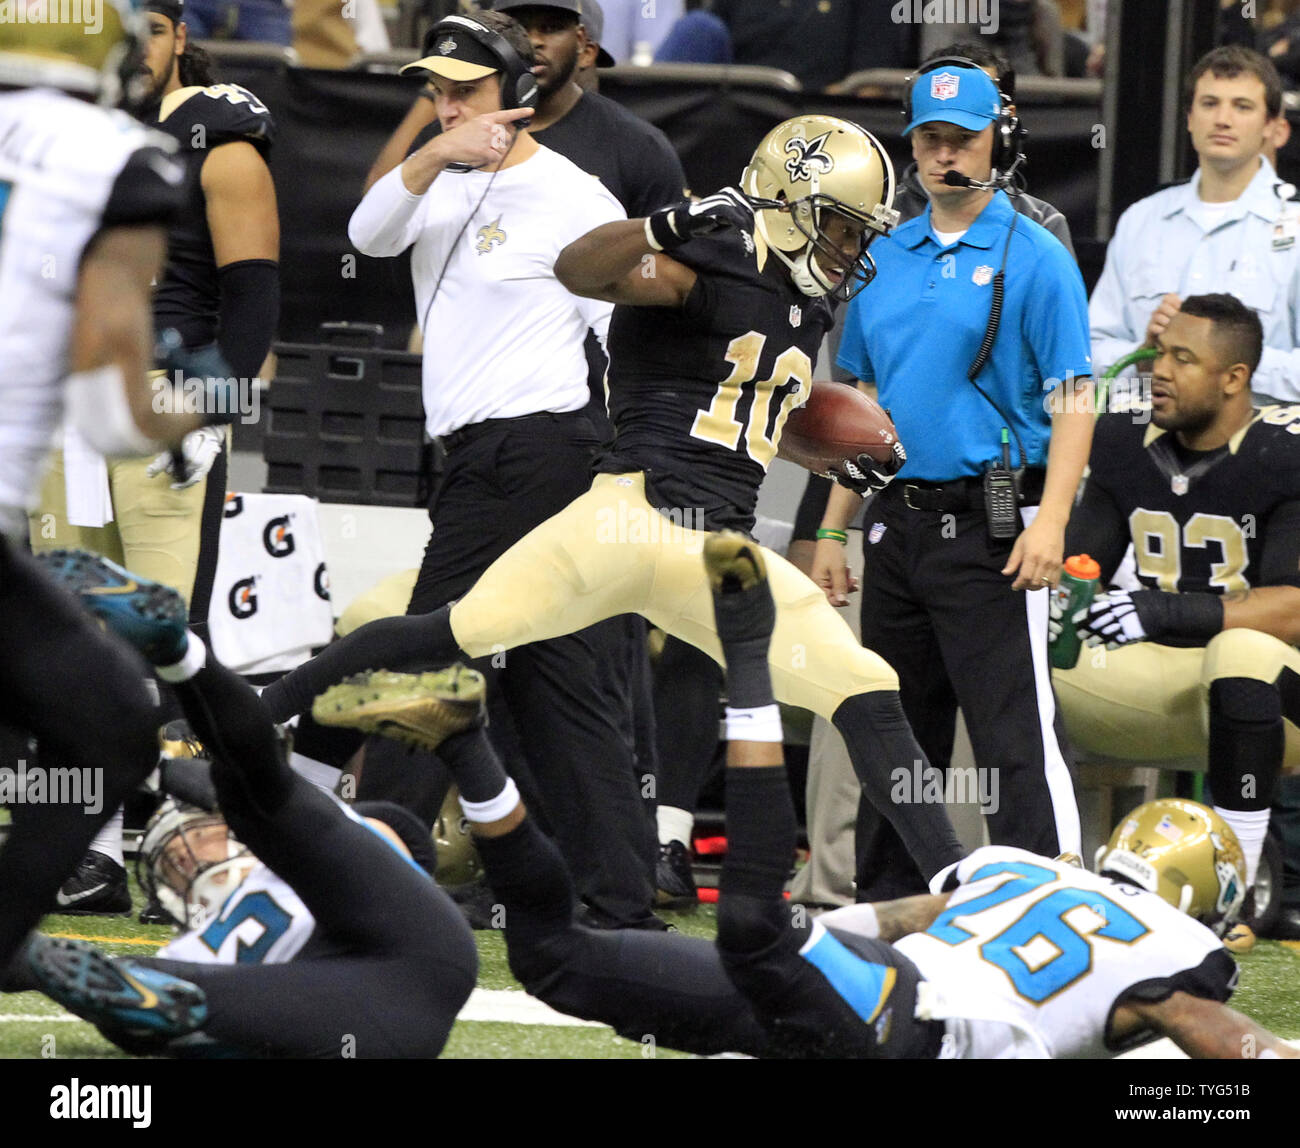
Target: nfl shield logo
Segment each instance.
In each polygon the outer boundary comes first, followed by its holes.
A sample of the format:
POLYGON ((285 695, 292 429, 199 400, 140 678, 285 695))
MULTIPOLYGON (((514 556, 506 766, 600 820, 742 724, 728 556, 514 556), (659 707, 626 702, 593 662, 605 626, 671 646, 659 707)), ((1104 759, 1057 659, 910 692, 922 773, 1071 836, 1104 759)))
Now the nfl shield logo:
POLYGON ((885 532, 886 528, 885 524, 878 522, 873 524, 868 534, 868 542, 873 545, 879 542, 885 532))
POLYGON ((976 267, 972 275, 972 281, 977 286, 984 286, 989 284, 992 280, 994 272, 992 267, 987 265, 983 265, 976 267))
POLYGON ((1171 488, 1173 493, 1178 496, 1185 495, 1189 489, 1189 479, 1184 474, 1178 474, 1171 477, 1171 488))
POLYGON ((944 72, 932 76, 930 88, 930 94, 932 99, 943 101, 955 98, 958 94, 960 76, 948 72, 944 72))
POLYGON ((1161 836, 1172 842, 1177 842, 1183 834, 1181 830, 1176 826, 1172 824, 1169 816, 1165 815, 1155 828, 1155 832, 1161 836))
POLYGON ((802 316, 802 311, 800 305, 792 305, 790 308, 789 319, 790 325, 795 328, 801 326, 802 316))

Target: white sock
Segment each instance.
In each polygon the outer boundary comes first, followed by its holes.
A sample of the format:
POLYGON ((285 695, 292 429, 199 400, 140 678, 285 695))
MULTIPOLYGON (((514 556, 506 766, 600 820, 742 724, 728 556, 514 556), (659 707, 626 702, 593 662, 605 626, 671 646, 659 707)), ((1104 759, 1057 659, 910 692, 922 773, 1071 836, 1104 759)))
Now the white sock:
POLYGON ((191 631, 188 635, 188 642, 186 650, 180 662, 169 665, 155 667, 157 677, 168 683, 178 683, 190 680, 204 667, 206 659, 206 647, 202 639, 191 631))
POLYGON ((1270 811, 1266 810, 1248 812, 1236 810, 1229 810, 1215 805, 1215 810, 1234 831, 1242 848, 1246 864, 1246 874, 1248 887, 1254 884, 1265 838, 1268 830, 1270 811))
POLYGON ((289 755, 289 764, 292 770, 316 787, 331 795, 335 793, 342 770, 338 768, 308 757, 294 751, 289 755))
POLYGON ((120 806, 116 811, 100 829, 90 845, 90 849, 109 857, 119 865, 124 866, 124 857, 122 844, 124 819, 123 811, 120 806))
POLYGON ((694 820, 693 814, 686 810, 662 804, 657 807, 656 814, 659 844, 666 845, 676 840, 690 847, 694 820))

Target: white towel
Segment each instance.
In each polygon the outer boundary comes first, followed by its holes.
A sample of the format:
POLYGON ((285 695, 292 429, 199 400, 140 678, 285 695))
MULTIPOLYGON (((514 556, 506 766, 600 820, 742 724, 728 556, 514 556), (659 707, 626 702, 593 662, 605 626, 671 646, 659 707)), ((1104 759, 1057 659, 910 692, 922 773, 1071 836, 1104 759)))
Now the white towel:
POLYGON ((100 528, 113 521, 114 517, 106 463, 102 455, 91 447, 70 423, 64 426, 63 444, 67 522, 71 526, 100 528))

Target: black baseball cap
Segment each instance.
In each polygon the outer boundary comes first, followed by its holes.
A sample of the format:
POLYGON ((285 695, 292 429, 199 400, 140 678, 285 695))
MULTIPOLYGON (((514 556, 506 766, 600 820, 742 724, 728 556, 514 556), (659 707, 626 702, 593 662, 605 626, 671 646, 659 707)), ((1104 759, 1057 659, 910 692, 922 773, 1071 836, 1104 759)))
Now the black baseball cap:
POLYGON ((457 82, 473 81, 502 70, 502 62, 495 54, 468 31, 458 31, 457 26, 470 27, 482 27, 469 18, 453 15, 442 20, 430 30, 425 40, 422 57, 400 69, 402 74, 420 71, 427 71, 457 82))
POLYGON ((165 16, 172 20, 173 24, 179 24, 183 19, 183 5, 182 0, 148 0, 144 5, 144 11, 153 12, 165 16))
POLYGON ((596 44, 599 48, 595 67, 602 68, 615 66, 616 62, 612 56, 601 44, 603 36, 604 13, 598 0, 581 0, 581 21, 586 31, 588 40, 596 44))
POLYGON ((583 5, 582 0, 494 0, 490 7, 495 11, 505 11, 524 7, 551 8, 575 14, 581 19, 583 15, 583 5))

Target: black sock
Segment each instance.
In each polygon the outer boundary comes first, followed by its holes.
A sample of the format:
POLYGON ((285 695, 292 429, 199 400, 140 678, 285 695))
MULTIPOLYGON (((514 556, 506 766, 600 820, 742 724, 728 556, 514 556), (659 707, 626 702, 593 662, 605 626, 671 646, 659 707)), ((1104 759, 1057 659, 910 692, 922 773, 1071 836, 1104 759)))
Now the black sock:
POLYGON ((751 709, 772 704, 774 700, 768 663, 768 657, 775 620, 775 609, 768 584, 764 581, 746 590, 715 591, 713 595, 715 620, 726 666, 726 687, 728 703, 732 708, 751 709))
POLYGON ((482 803, 498 796, 506 786, 507 775, 488 738, 485 729, 481 727, 446 738, 439 747, 438 755, 451 770, 463 800, 473 803, 482 803))
POLYGON ((444 666, 462 656, 452 636, 448 605, 430 614, 377 619, 363 626, 328 646, 317 656, 270 685, 262 693, 262 700, 276 722, 282 722, 297 714, 309 711, 316 696, 351 675, 371 670, 411 672, 444 666))
POLYGON ((763 898, 780 897, 791 868, 796 841, 797 825, 785 766, 732 767, 726 769, 726 822, 728 849, 721 876, 720 889, 723 895, 738 894, 763 898))
POLYGON ((836 710, 831 720, 842 735, 865 797, 891 822, 925 878, 965 856, 943 805, 927 802, 896 804, 892 798, 895 770, 904 769, 910 779, 917 761, 923 770, 932 769, 915 738, 896 691, 877 691, 849 696, 836 710))
POLYGON ((1279 692, 1272 684, 1249 678, 1222 678, 1211 683, 1209 694, 1210 709, 1208 749, 1208 778, 1215 803, 1225 809, 1249 812, 1269 809, 1275 798, 1285 750, 1285 733, 1279 692))
POLYGON ((475 843, 484 865, 487 883, 506 908, 505 927, 508 931, 541 932, 569 926, 576 901, 576 895, 566 866, 555 845, 530 818, 525 818, 515 829, 499 837, 475 837, 475 843))

